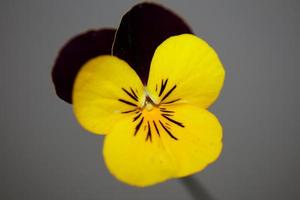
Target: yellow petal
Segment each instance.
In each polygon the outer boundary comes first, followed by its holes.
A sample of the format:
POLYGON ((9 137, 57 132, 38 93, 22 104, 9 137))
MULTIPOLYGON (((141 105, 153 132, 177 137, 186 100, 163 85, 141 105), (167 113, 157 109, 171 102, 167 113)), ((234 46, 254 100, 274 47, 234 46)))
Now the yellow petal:
POLYGON ((104 156, 106 164, 112 174, 120 180, 128 184, 138 186, 149 186, 166 180, 172 178, 186 176, 197 172, 203 169, 210 163, 217 159, 222 149, 222 128, 215 116, 204 109, 186 105, 175 106, 162 106, 159 108, 155 107, 150 110, 143 110, 141 115, 135 122, 132 117, 127 117, 114 126, 110 134, 106 136, 104 144, 104 156))
POLYGON ((169 106, 165 109, 169 111, 174 111, 171 116, 166 116, 170 119, 165 119, 162 123, 169 123, 169 130, 177 140, 175 140, 167 134, 161 134, 165 146, 172 155, 177 160, 177 171, 175 176, 178 177, 186 176, 200 171, 219 157, 222 149, 222 128, 217 118, 213 114, 206 110, 190 105, 179 105, 175 106, 169 106), (175 123, 180 123, 183 126, 179 126, 175 123), (169 121, 174 119, 176 122, 169 121))
POLYGON ((167 103, 175 101, 177 103, 190 103, 201 107, 206 108, 212 104, 218 96, 223 84, 225 72, 223 67, 215 51, 203 40, 191 34, 183 34, 181 35, 171 37, 163 42, 155 51, 151 64, 147 88, 149 92, 153 95, 152 97, 157 103, 163 101, 167 103))
POLYGON ((138 129, 138 131, 135 136, 135 131, 142 118, 134 123, 132 118, 126 118, 118 122, 110 134, 105 137, 104 148, 103 153, 106 164, 111 173, 119 180, 128 184, 141 187, 155 184, 163 181, 175 175, 176 164, 163 145, 158 135, 154 133, 154 129, 151 121, 149 122, 143 119, 142 123, 138 129), (151 127, 151 140, 147 138, 148 130, 148 122, 151 127))
POLYGON ((130 115, 141 103, 144 92, 144 88, 139 78, 133 69, 125 62, 113 56, 100 56, 91 60, 84 65, 78 74, 76 78, 73 90, 73 106, 75 115, 80 124, 86 129, 94 133, 101 134, 107 134, 117 121, 121 119, 126 114, 130 115))

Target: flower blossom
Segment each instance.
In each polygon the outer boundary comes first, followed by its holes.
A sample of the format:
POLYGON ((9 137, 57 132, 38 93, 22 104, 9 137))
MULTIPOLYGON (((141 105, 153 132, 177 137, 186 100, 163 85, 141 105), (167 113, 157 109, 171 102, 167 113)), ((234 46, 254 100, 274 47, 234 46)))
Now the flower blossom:
MULTIPOLYGON (((169 179, 187 176, 200 171, 219 157, 222 149, 222 127, 217 118, 207 110, 218 97, 224 82, 225 71, 219 57, 210 45, 200 38, 190 33, 174 34, 166 36, 162 42, 152 47, 153 51, 152 56, 136 57, 132 50, 127 52, 117 46, 124 47, 124 32, 118 37, 123 30, 121 24, 114 40, 113 54, 109 55, 99 55, 90 59, 82 65, 76 74, 72 88, 72 100, 74 113, 81 126, 92 133, 105 135, 103 150, 104 160, 110 172, 121 181, 134 186, 147 186, 162 182, 169 179), (145 62, 140 58, 145 58, 145 62)), ((141 49, 146 49, 141 43, 141 49)))

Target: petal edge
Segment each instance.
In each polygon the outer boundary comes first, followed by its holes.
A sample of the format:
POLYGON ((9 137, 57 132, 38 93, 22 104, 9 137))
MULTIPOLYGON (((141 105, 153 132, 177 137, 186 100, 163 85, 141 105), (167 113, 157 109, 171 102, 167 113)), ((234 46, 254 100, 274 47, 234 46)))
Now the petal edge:
POLYGON ((154 3, 142 3, 135 6, 124 15, 121 21, 120 26, 117 31, 113 48, 113 55, 114 55, 126 61, 138 74, 144 84, 147 83, 150 65, 154 52, 158 45, 160 45, 163 41, 171 36, 187 33, 192 33, 192 31, 188 25, 182 19, 169 9, 154 3))
POLYGON ((52 80, 54 84, 56 93, 61 99, 68 103, 72 104, 72 90, 75 78, 78 72, 83 65, 89 60, 100 55, 111 54, 111 50, 116 30, 114 29, 102 29, 98 30, 93 30, 82 33, 74 37, 67 42, 62 48, 59 53, 57 57, 54 65, 52 69, 52 80))

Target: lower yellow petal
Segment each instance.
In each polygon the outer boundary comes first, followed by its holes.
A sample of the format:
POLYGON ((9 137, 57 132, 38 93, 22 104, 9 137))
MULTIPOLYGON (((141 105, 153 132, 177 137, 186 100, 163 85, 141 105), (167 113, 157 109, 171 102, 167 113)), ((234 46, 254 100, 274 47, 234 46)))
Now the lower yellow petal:
POLYGON ((127 116, 115 125, 109 135, 106 136, 104 144, 104 155, 105 161, 111 173, 120 180, 128 184, 138 186, 149 186, 166 180, 172 178, 186 176, 197 172, 203 169, 210 163, 217 159, 222 149, 222 128, 216 117, 205 109, 201 109, 194 106, 184 105, 177 105, 173 106, 162 106, 143 110, 141 114, 127 116))
POLYGON ((178 126, 169 120, 165 120, 164 123, 170 123, 170 132, 178 139, 175 140, 166 134, 162 134, 164 145, 176 160, 178 169, 177 167, 176 177, 181 177, 193 174, 203 169, 218 158, 222 149, 222 128, 217 118, 210 112, 204 109, 189 105, 179 105, 175 106, 170 106, 166 109, 174 111, 174 116, 170 116, 169 118, 181 123, 183 127, 178 126))
POLYGON ((161 140, 158 135, 154 133, 153 127, 150 121, 149 123, 152 130, 151 140, 146 137, 148 130, 148 122, 144 120, 139 129, 136 135, 134 135, 135 129, 140 120, 134 123, 130 117, 118 122, 110 134, 105 137, 104 148, 103 153, 106 164, 112 174, 121 181, 131 185, 143 187, 155 184, 164 181, 169 178, 174 176, 176 172, 176 164, 163 145, 161 140))
POLYGON ((86 63, 81 69, 76 78, 73 90, 73 106, 75 115, 81 125, 86 129, 94 133, 101 134, 107 134, 117 121, 122 118, 125 113, 129 115, 141 104, 144 93, 144 88, 139 78, 133 69, 125 62, 113 56, 100 56, 93 59, 86 63))

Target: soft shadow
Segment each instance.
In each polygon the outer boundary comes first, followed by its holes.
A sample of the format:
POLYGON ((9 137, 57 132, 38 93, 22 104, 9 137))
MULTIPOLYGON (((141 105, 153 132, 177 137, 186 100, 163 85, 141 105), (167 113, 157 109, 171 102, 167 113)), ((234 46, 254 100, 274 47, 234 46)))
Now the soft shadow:
POLYGON ((190 194, 195 200, 216 200, 206 189, 201 182, 198 181, 195 177, 191 176, 190 176, 180 179, 180 180, 184 186, 190 194))

